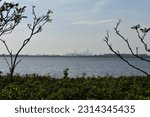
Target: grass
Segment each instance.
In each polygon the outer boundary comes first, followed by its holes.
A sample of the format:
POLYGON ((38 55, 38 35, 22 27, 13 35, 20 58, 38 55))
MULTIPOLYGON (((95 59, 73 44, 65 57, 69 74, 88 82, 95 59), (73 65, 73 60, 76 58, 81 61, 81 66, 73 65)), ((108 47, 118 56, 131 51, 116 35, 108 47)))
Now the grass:
POLYGON ((90 77, 84 78, 86 77, 74 78, 68 78, 63 77, 59 79, 50 77, 51 76, 41 76, 34 74, 32 75, 28 75, 22 76, 18 75, 14 76, 13 81, 8 77, 10 76, 0 76, 0 99, 15 100, 68 100, 92 100, 90 99, 97 100, 127 100, 125 99, 134 100, 149 100, 150 98, 150 77, 134 76, 129 77, 121 76, 118 78, 114 78, 110 76, 108 77, 101 77, 93 78, 95 77, 90 77))

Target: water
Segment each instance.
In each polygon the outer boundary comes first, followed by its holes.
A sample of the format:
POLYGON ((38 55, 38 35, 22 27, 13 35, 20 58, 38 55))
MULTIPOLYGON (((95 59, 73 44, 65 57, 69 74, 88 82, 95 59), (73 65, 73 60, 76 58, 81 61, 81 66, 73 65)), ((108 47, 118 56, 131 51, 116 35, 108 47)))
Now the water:
MULTIPOLYGON (((102 76, 111 75, 115 77, 117 77, 123 75, 127 76, 136 75, 145 75, 140 72, 132 68, 125 63, 125 62, 118 58, 113 58, 95 57, 21 57, 22 60, 18 65, 15 71, 15 73, 18 73, 22 75, 25 74, 29 74, 36 73, 42 75, 50 75, 54 77, 61 77, 63 74, 63 70, 67 68, 69 68, 69 76, 73 77, 80 76, 84 74, 85 74, 88 76, 102 76)), ((141 68, 150 73, 150 72, 149 63, 148 65, 145 61, 144 63, 137 59, 133 58, 128 58, 129 61, 133 64, 140 67, 141 68)), ((1 70, 4 74, 9 72, 8 66, 6 62, 3 57, 0 57, 0 72, 1 70)))

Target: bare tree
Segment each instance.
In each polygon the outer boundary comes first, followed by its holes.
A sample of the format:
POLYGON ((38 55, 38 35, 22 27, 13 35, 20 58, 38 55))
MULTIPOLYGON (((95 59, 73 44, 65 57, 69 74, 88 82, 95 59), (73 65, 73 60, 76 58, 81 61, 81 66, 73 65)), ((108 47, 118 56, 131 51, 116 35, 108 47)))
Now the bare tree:
MULTIPOLYGON (((52 12, 53 11, 49 10, 44 14, 43 15, 38 17, 35 12, 35 6, 32 6, 33 22, 29 24, 27 24, 27 26, 31 32, 30 31, 29 37, 24 40, 21 46, 15 54, 9 49, 8 45, 5 40, 0 38, 0 40, 4 45, 10 57, 10 61, 8 61, 8 59, 6 57, 4 58, 9 67, 10 73, 11 80, 13 77, 14 71, 16 67, 21 60, 20 58, 18 61, 18 57, 23 48, 26 46, 34 35, 42 31, 43 27, 47 22, 51 22, 53 20, 50 17, 50 16, 52 12)), ((19 7, 19 3, 12 3, 4 2, 0 8, 0 37, 2 37, 4 35, 12 33, 15 28, 19 25, 23 18, 24 19, 28 17, 23 15, 25 11, 26 7, 27 6, 19 7)))
MULTIPOLYGON (((121 22, 120 18, 119 21, 117 23, 115 29, 114 27, 115 32, 126 44, 129 50, 133 56, 139 59, 148 63, 149 64, 150 64, 150 60, 145 58, 145 57, 139 55, 138 52, 139 47, 136 47, 136 54, 133 50, 130 43, 129 43, 128 39, 123 36, 120 32, 119 29, 118 29, 121 22)), ((124 57, 120 53, 119 51, 115 51, 112 47, 112 46, 109 42, 109 34, 107 31, 107 35, 106 35, 104 40, 111 51, 115 54, 130 66, 135 69, 145 74, 145 75, 150 76, 150 74, 141 68, 134 65, 124 57)), ((150 28, 141 28, 140 24, 139 24, 135 26, 130 27, 132 28, 131 29, 135 30, 139 39, 140 39, 141 44, 142 44, 147 52, 150 52, 150 48, 149 50, 147 43, 146 45, 145 38, 146 36, 150 30, 150 28)))

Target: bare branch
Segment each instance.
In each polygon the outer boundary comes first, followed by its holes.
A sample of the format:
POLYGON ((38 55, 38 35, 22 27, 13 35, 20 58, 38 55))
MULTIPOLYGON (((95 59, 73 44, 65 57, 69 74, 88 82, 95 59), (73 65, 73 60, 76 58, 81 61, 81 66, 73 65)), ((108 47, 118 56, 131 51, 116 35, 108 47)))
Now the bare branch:
MULTIPOLYGON (((51 22, 50 16, 52 12, 51 10, 48 10, 47 13, 39 17, 38 18, 35 12, 35 6, 32 6, 32 12, 34 19, 33 17, 33 22, 27 25, 29 29, 31 32, 28 38, 24 40, 21 46, 14 56, 8 47, 7 43, 2 39, 0 39, 0 40, 4 45, 6 49, 10 56, 10 64, 9 61, 5 58, 4 58, 9 67, 10 71, 10 74, 11 78, 12 78, 14 71, 16 67, 21 61, 21 59, 17 61, 19 55, 22 50, 29 42, 32 37, 36 34, 42 31, 43 26, 48 22, 51 22)), ((22 7, 19 7, 19 4, 4 2, 2 6, 0 6, 0 36, 7 34, 8 34, 12 33, 16 26, 18 26, 22 20, 22 19, 27 18, 27 17, 22 14, 25 12, 26 6, 22 7)))
POLYGON ((150 76, 150 74, 149 74, 143 70, 137 67, 136 67, 127 60, 121 55, 119 51, 116 52, 112 47, 110 43, 109 45, 109 34, 107 32, 107 35, 104 40, 107 45, 111 51, 115 54, 125 62, 131 67, 143 73, 148 76, 150 76))
POLYGON ((26 45, 27 43, 28 45, 28 43, 33 36, 34 35, 42 31, 42 27, 48 22, 51 22, 50 15, 52 12, 53 11, 48 10, 47 14, 46 14, 42 16, 37 18, 36 14, 35 13, 35 6, 32 6, 32 13, 34 17, 34 19, 32 24, 29 24, 27 25, 28 27, 31 31, 29 38, 25 39, 22 45, 16 54, 14 60, 14 64, 16 64, 16 59, 17 61, 18 56, 21 51, 26 45))
POLYGON ((15 65, 15 67, 20 63, 22 59, 21 59, 17 61, 15 65))
MULTIPOLYGON (((119 21, 114 29, 117 35, 123 39, 126 43, 131 53, 131 54, 140 59, 147 62, 150 62, 150 60, 146 59, 142 57, 137 54, 134 53, 132 49, 128 40, 129 39, 126 39, 123 35, 122 37, 122 33, 121 35, 119 30, 120 29, 118 29, 121 22, 122 21, 119 21)), ((140 25, 138 25, 130 28, 135 29, 137 30, 139 27, 140 29, 140 25)), ((140 35, 139 37, 141 38, 140 35)), ((145 37, 144 35, 143 38, 145 37)))
POLYGON ((5 46, 7 50, 10 55, 12 54, 9 49, 5 41, 1 39, 0 38, 1 43, 2 41, 5 46))
POLYGON ((9 67, 10 70, 11 68, 11 67, 6 57, 4 57, 4 59, 9 67))
POLYGON ((141 28, 140 24, 139 24, 135 26, 130 27, 132 28, 130 29, 134 29, 136 32, 138 36, 138 37, 144 46, 146 51, 149 52, 150 52, 150 49, 148 49, 148 45, 144 42, 144 40, 147 34, 150 30, 150 28, 141 28), (139 29, 141 31, 142 35, 140 34, 139 29))
MULTIPOLYGON (((140 25, 139 28, 137 28, 135 29, 138 36, 140 40, 144 46, 146 51, 149 52, 150 52, 150 48, 149 50, 148 46, 144 41, 145 37, 150 30, 150 28, 146 29, 148 28, 141 29, 143 28, 140 29, 143 35, 141 36, 139 31, 140 25)), ((132 27, 132 29, 133 29, 133 28, 132 27)))

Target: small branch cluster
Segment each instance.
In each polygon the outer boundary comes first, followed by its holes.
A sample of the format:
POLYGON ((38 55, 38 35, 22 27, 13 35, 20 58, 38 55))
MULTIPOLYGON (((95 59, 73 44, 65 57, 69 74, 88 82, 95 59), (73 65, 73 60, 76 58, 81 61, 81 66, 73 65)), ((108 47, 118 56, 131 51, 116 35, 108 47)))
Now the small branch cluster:
POLYGON ((2 6, 0 8, 0 36, 2 36, 2 35, 11 33, 14 29, 20 22, 23 18, 27 18, 27 17, 23 15, 23 14, 25 10, 26 6, 20 8, 18 2, 17 4, 4 2, 2 6))
MULTIPOLYGON (((148 76, 150 76, 150 74, 138 67, 137 67, 129 62, 129 61, 122 56, 119 51, 115 51, 112 47, 112 46, 109 42, 109 34, 107 31, 107 35, 104 40, 104 41, 107 45, 111 51, 124 61, 130 66, 135 69, 143 73, 148 76)), ((119 21, 117 23, 115 28, 114 29, 116 33, 126 44, 132 55, 136 57, 137 58, 138 58, 143 61, 145 61, 149 63, 150 63, 150 60, 143 57, 137 54, 139 53, 136 53, 136 55, 133 51, 133 50, 127 38, 126 38, 120 33, 119 29, 118 29, 121 22, 120 18, 119 21)), ((130 28, 136 30, 136 32, 138 36, 138 37, 144 46, 146 51, 149 52, 150 52, 150 49, 148 49, 148 45, 146 44, 144 40, 145 38, 145 37, 150 30, 150 28, 144 28, 144 29, 140 27, 139 23, 138 25, 132 27, 130 28), (140 33, 141 30, 141 35, 140 33)), ((138 47, 135 48, 138 49, 138 47)))
POLYGON ((137 34, 140 40, 144 46, 146 51, 149 52, 150 52, 150 49, 149 49, 147 44, 146 44, 144 40, 146 35, 147 35, 150 30, 150 28, 141 28, 140 24, 137 25, 130 28, 133 29, 137 32, 137 34), (140 30, 141 32, 143 34, 140 34, 140 30))

